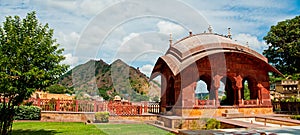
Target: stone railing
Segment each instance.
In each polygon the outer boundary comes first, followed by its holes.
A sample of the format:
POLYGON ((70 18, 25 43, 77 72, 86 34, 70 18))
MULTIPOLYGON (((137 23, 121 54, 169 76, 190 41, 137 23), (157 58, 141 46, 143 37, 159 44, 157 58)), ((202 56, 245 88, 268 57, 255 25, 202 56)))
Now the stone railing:
POLYGON ((151 113, 157 114, 160 113, 160 107, 159 103, 153 102, 149 102, 148 105, 148 112, 151 113))
POLYGON ((31 98, 26 102, 32 102, 33 105, 36 106, 40 107, 42 111, 56 111, 77 112, 94 112, 107 111, 112 115, 139 115, 148 112, 148 109, 147 102, 133 103, 129 102, 113 101, 98 101, 78 100, 70 100, 50 99, 39 99, 31 98))
POLYGON ((246 106, 256 106, 260 105, 260 103, 258 99, 252 100, 243 100, 242 98, 241 103, 241 105, 246 106))
POLYGON ((216 100, 201 100, 197 99, 196 101, 195 99, 195 107, 211 107, 216 106, 216 100))

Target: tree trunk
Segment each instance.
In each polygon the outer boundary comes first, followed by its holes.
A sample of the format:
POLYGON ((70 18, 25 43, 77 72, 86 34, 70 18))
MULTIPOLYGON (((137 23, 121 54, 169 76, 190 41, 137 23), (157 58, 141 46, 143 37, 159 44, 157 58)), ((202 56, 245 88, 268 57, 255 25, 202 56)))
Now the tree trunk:
POLYGON ((13 119, 15 111, 14 110, 14 105, 11 104, 11 101, 10 101, 7 103, 5 102, 5 98, 3 102, 2 101, 0 107, 1 111, 0 116, 1 120, 0 118, 0 134, 2 135, 6 135, 11 134, 12 130, 13 119))

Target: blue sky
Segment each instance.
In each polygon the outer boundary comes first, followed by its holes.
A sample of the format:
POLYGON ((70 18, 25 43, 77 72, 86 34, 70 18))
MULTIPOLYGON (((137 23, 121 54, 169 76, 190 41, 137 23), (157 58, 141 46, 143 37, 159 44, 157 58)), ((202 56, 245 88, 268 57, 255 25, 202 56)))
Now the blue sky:
POLYGON ((300 0, 263 0, 255 1, 243 0, 239 1, 231 0, 187 0, 183 1, 159 0, 124 0, 122 1, 116 0, 17 0, 0 0, 0 21, 3 22, 6 16, 12 16, 17 15, 23 17, 30 11, 36 11, 38 18, 42 24, 48 23, 54 30, 54 36, 59 44, 65 49, 64 55, 67 57, 64 63, 69 64, 73 67, 92 59, 102 59, 108 63, 120 58, 135 67, 140 67, 141 71, 149 75, 157 58, 165 53, 168 48, 169 33, 173 33, 173 40, 178 40, 188 35, 188 31, 191 30, 195 33, 201 33, 206 30, 210 24, 216 33, 223 34, 227 34, 228 26, 232 29, 233 40, 236 40, 242 44, 247 44, 253 49, 261 53, 267 46, 262 39, 267 33, 272 25, 276 25, 277 22, 292 18, 300 14, 300 0))

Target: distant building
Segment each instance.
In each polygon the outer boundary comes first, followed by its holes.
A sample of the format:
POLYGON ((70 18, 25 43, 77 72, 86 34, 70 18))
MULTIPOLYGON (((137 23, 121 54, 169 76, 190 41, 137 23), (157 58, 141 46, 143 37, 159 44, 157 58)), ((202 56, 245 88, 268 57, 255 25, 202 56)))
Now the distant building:
POLYGON ((300 95, 299 91, 300 85, 300 80, 296 80, 286 79, 287 80, 283 80, 279 82, 274 83, 276 84, 271 85, 271 87, 270 89, 272 90, 271 94, 273 97, 274 98, 289 98, 293 96, 295 97, 299 97, 300 95))
POLYGON ((71 100, 75 99, 75 96, 70 95, 66 94, 54 94, 42 91, 35 91, 37 92, 33 93, 31 97, 33 98, 48 99, 56 99, 67 100, 71 100))

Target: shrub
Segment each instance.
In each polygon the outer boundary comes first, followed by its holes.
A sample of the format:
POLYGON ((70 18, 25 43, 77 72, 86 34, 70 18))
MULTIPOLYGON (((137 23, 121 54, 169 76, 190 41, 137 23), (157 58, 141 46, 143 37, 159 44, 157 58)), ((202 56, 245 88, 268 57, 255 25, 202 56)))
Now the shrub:
POLYGON ((24 106, 22 105, 18 107, 16 105, 15 108, 15 113, 14 120, 40 120, 41 116, 41 109, 39 107, 33 106, 24 106))
POLYGON ((221 125, 220 123, 221 122, 213 118, 212 119, 208 119, 206 122, 206 128, 207 130, 214 129, 219 129, 221 125))
POLYGON ((109 122, 109 112, 96 112, 95 115, 95 122, 98 122, 105 123, 109 122))
POLYGON ((292 118, 290 119, 300 120, 300 115, 294 115, 290 117, 292 118))

